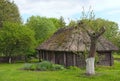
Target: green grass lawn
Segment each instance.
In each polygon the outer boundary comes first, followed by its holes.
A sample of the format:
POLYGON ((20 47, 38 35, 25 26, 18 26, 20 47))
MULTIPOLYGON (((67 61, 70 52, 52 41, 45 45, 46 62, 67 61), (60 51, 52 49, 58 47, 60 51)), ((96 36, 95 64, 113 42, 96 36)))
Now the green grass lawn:
POLYGON ((110 67, 100 66, 98 67, 97 65, 96 70, 96 75, 92 76, 85 76, 85 69, 70 69, 59 71, 30 71, 20 70, 20 68, 22 68, 24 64, 21 63, 20 65, 20 63, 16 64, 0 64, 0 81, 120 81, 120 62, 115 61, 115 62, 114 66, 110 67))

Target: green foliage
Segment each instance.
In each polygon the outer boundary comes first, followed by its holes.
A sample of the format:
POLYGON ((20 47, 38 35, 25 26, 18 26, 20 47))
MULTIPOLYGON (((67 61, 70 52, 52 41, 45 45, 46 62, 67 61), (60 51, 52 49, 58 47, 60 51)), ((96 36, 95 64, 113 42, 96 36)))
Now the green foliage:
POLYGON ((64 68, 62 65, 54 64, 48 61, 43 61, 43 62, 31 64, 29 63, 25 64, 23 68, 25 70, 35 70, 44 71, 48 71, 59 70, 63 70, 64 68))
POLYGON ((52 65, 52 70, 61 70, 66 69, 61 65, 56 64, 52 65))
POLYGON ((77 24, 77 22, 73 20, 71 20, 68 26, 73 27, 71 26, 76 26, 77 24))
POLYGON ((116 59, 120 59, 120 54, 119 54, 115 52, 114 54, 113 52, 113 58, 116 59))
MULTIPOLYGON (((60 21, 60 19, 54 18, 49 18, 49 20, 51 20, 57 29, 62 28, 60 21)), ((64 26, 63 25, 63 27, 64 27, 64 26)))
POLYGON ((45 71, 46 70, 51 70, 52 68, 52 63, 47 61, 42 61, 44 62, 38 63, 36 69, 37 67, 37 70, 45 71))
POLYGON ((5 21, 14 22, 21 23, 21 19, 17 5, 15 3, 8 0, 0 0, 0 27, 3 27, 3 22, 5 21))
POLYGON ((9 57, 22 54, 28 53, 34 51, 35 43, 34 32, 30 29, 28 27, 24 27, 23 25, 17 23, 13 23, 5 22, 3 25, 3 27, 0 31, 0 53, 3 54, 5 55, 3 56, 9 56, 9 57))
POLYGON ((34 29, 35 35, 35 37, 39 45, 41 43, 50 37, 56 30, 55 26, 54 26, 53 22, 48 19, 44 17, 37 16, 33 16, 29 18, 26 24, 27 27, 30 27, 33 31, 34 29))
POLYGON ((88 26, 87 29, 91 29, 95 31, 96 32, 98 32, 101 27, 105 27, 106 29, 105 33, 103 35, 104 37, 108 39, 108 40, 112 42, 118 46, 120 46, 119 42, 120 36, 118 29, 119 30, 118 24, 112 21, 107 20, 99 18, 95 19, 95 16, 93 10, 92 11, 90 6, 90 9, 88 13, 86 14, 84 10, 84 7, 83 9, 82 16, 82 20, 79 20, 83 22, 88 26))
POLYGON ((69 67, 68 68, 68 69, 73 70, 77 70, 81 69, 75 66, 71 66, 69 67))
POLYGON ((25 64, 24 65, 24 70, 32 70, 34 66, 33 64, 27 63, 25 64))
POLYGON ((90 20, 88 19, 80 20, 87 24, 89 28, 87 29, 91 29, 97 32, 98 32, 99 29, 104 26, 106 29, 105 33, 103 35, 104 37, 113 43, 118 46, 120 46, 119 42, 120 38, 120 35, 118 29, 119 31, 118 27, 119 28, 117 23, 113 22, 114 21, 109 21, 104 19, 98 18, 99 19, 90 20))
POLYGON ((59 20, 60 27, 65 27, 65 23, 66 24, 63 17, 61 16, 59 20))

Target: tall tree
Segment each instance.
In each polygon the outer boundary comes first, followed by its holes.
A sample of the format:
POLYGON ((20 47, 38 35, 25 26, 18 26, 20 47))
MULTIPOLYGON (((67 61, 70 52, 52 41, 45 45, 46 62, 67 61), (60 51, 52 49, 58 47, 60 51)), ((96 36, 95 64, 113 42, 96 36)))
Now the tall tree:
POLYGON ((57 29, 61 28, 60 20, 56 18, 49 18, 49 20, 53 22, 53 23, 57 29))
POLYGON ((93 32, 91 32, 87 29, 88 27, 82 22, 80 22, 79 25, 81 27, 85 30, 90 38, 91 44, 90 45, 90 49, 88 57, 86 60, 86 72, 88 75, 92 75, 95 74, 94 65, 95 58, 96 48, 98 38, 105 32, 105 28, 103 27, 101 27, 99 31, 95 32, 97 31, 93 32))
POLYGON ((21 23, 22 22, 21 19, 17 5, 15 3, 8 0, 0 0, 0 27, 2 27, 4 21, 14 22, 21 23))
POLYGON ((34 32, 27 27, 24 27, 23 25, 16 23, 4 22, 3 27, 0 31, 0 54, 5 54, 3 55, 9 57, 9 63, 11 63, 11 59, 12 61, 11 57, 14 56, 28 53, 29 51, 34 50, 35 43, 34 32))
POLYGON ((27 26, 31 28, 31 29, 35 31, 35 37, 38 43, 39 44, 40 44, 48 38, 56 31, 56 27, 54 26, 53 22, 48 19, 44 17, 37 16, 33 16, 29 18, 26 24, 27 26))
POLYGON ((95 22, 95 16, 93 12, 93 10, 87 13, 89 14, 87 16, 83 10, 82 15, 83 13, 82 17, 83 16, 78 25, 78 26, 83 28, 86 32, 87 34, 90 38, 90 48, 87 59, 86 60, 86 73, 87 75, 91 75, 95 74, 95 70, 94 65, 95 59, 96 47, 98 39, 102 34, 103 36, 104 31, 105 33, 105 28, 102 24, 102 26, 95 22))

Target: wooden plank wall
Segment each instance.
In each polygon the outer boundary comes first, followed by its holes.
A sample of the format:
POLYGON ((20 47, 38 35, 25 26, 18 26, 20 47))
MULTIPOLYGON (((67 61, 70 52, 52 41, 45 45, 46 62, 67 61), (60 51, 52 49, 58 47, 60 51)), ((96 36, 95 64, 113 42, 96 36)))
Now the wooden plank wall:
POLYGON ((60 64, 66 66, 74 66, 83 67, 85 64, 85 56, 83 54, 77 55, 71 52, 59 52, 45 51, 40 51, 39 54, 39 59, 47 60, 53 63, 60 64))
POLYGON ((111 53, 112 52, 100 52, 102 53, 98 53, 98 63, 99 65, 112 66, 113 64, 113 57, 111 53))

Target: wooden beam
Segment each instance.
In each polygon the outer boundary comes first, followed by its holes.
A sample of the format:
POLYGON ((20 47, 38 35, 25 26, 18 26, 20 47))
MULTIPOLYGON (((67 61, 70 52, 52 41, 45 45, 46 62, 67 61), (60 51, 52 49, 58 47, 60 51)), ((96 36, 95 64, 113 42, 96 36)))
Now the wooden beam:
POLYGON ((41 61, 40 58, 40 49, 38 52, 39 63, 41 61))
POLYGON ((46 60, 49 61, 48 56, 48 55, 49 54, 47 50, 45 54, 46 54, 46 60))
POLYGON ((112 59, 113 61, 111 51, 109 55, 110 55, 110 66, 112 66, 112 59))
POLYGON ((66 53, 64 53, 64 64, 66 67, 66 53))
POLYGON ((52 58, 52 62, 55 63, 55 52, 52 52, 53 57, 52 58))
POLYGON ((73 65, 76 66, 76 60, 75 56, 77 55, 73 54, 73 65))

